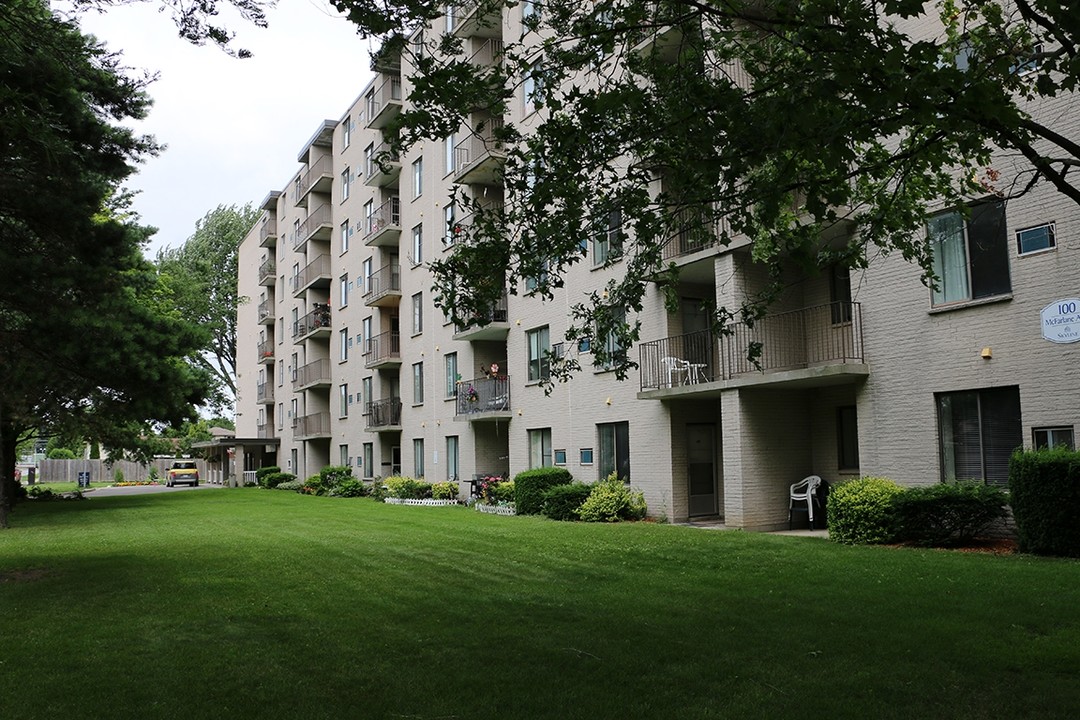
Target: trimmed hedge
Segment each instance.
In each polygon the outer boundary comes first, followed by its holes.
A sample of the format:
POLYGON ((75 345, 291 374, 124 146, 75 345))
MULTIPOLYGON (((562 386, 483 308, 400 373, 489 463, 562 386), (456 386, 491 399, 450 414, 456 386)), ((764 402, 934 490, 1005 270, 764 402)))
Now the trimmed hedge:
POLYGON ((573 479, 571 473, 564 468, 556 467, 543 467, 528 470, 518 473, 514 478, 514 495, 516 514, 521 515, 539 514, 543 511, 544 492, 552 487, 570 484, 573 479))
POLYGON ((908 488, 893 498, 893 508, 899 539, 927 546, 946 546, 964 543, 971 540, 993 523, 1006 517, 1007 497, 1001 488, 974 481, 963 481, 908 488))
POLYGON ((278 471, 279 472, 271 472, 263 475, 258 483, 264 488, 271 489, 275 488, 282 483, 296 480, 296 476, 292 474, 278 471))
POLYGON ((256 470, 256 483, 261 486, 266 487, 263 481, 267 475, 281 473, 281 468, 278 466, 266 466, 256 470))
POLYGON ((432 484, 406 476, 392 476, 385 479, 383 483, 389 497, 404 499, 424 499, 432 497, 432 484))
POLYGON ((883 543, 891 541, 896 534, 895 515, 893 511, 893 502, 896 496, 903 492, 902 488, 890 479, 877 477, 864 477, 841 484, 834 485, 830 490, 827 506, 827 517, 830 540, 847 544, 872 543, 883 543))
POLYGON ((554 520, 563 521, 574 521, 580 519, 580 508, 592 491, 592 486, 583 483, 575 482, 567 485, 557 485, 546 490, 543 495, 543 506, 542 511, 545 516, 554 520))
POLYGON ((1080 453, 1062 448, 1018 451, 1010 458, 1009 481, 1011 505, 1017 528, 1018 545, 1021 552, 1067 557, 1080 557, 1080 523, 1076 518, 1080 503, 1080 453))

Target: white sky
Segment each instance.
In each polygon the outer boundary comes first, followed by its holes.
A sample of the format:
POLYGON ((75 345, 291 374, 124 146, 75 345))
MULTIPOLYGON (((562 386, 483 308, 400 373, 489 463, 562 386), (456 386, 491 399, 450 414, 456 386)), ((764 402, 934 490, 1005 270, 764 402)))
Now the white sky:
POLYGON ((161 74, 148 90, 155 103, 147 119, 136 126, 168 147, 157 157, 148 159, 125 185, 140 192, 134 203, 143 223, 159 228, 146 254, 152 258, 160 246, 179 247, 194 231, 196 221, 219 205, 259 204, 269 191, 283 188, 297 168, 296 157, 306 140, 318 129, 324 119, 340 119, 371 77, 369 54, 373 45, 356 34, 354 25, 336 15, 325 0, 284 0, 268 14, 270 28, 261 30, 234 16, 220 19, 237 33, 236 46, 252 50, 254 57, 243 60, 233 59, 212 45, 194 46, 179 38, 170 16, 157 12, 152 2, 111 8, 106 14, 86 14, 81 22, 83 30, 100 38, 111 50, 123 52, 123 65, 161 74))

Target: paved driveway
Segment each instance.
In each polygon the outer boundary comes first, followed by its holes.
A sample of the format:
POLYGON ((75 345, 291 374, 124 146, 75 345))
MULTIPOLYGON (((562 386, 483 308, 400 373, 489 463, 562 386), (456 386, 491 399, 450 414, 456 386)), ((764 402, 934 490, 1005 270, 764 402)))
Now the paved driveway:
POLYGON ((178 486, 170 488, 162 484, 159 485, 128 486, 124 487, 91 487, 89 491, 85 493, 85 497, 89 498, 119 495, 130 495, 192 491, 219 489, 220 485, 201 484, 197 487, 187 486, 178 486))

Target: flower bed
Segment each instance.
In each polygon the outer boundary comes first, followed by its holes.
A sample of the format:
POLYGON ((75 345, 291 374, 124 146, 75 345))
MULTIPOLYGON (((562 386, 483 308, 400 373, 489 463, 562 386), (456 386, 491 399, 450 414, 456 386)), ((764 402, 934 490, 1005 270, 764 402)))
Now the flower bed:
POLYGON ((480 503, 476 503, 474 507, 478 512, 492 514, 511 516, 517 515, 514 507, 509 505, 491 505, 480 503))
POLYGON ((404 505, 427 506, 450 506, 459 504, 457 500, 437 499, 428 498, 424 499, 406 499, 400 498, 388 497, 384 499, 384 503, 389 504, 404 505))

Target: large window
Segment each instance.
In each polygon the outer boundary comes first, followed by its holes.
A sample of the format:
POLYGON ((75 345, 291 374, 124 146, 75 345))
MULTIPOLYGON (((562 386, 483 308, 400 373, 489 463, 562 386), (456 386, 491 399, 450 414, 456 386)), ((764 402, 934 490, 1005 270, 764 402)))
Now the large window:
POLYGON ((412 242, 411 263, 414 267, 423 263, 423 239, 422 224, 418 224, 412 228, 412 242))
POLYGON ((445 355, 445 397, 450 398, 456 397, 458 374, 457 353, 449 353, 445 355))
POLYGON ((456 133, 451 133, 444 139, 444 159, 445 173, 448 174, 455 172, 455 159, 454 155, 455 151, 456 137, 456 133))
POLYGON ((349 284, 348 275, 347 273, 340 276, 339 281, 339 307, 345 307, 348 305, 349 297, 349 284))
POLYGON ((350 397, 347 384, 341 384, 339 387, 339 417, 345 418, 348 414, 348 406, 350 397))
POLYGON ((975 479, 991 484, 1005 484, 1008 479, 1008 464, 1011 453, 1023 443, 1019 389, 1015 386, 937 394, 937 402, 942 478, 946 481, 975 479))
POLYGON ((593 264, 598 266, 603 265, 620 257, 622 253, 622 215, 621 210, 616 210, 607 214, 597 224, 592 236, 593 252, 593 264))
POLYGON ((340 226, 340 235, 341 253, 347 252, 349 248, 349 238, 353 231, 347 218, 340 226))
POLYGON ((425 470, 424 463, 425 459, 424 454, 424 439, 418 438, 413 440, 414 468, 414 476, 417 478, 423 478, 425 474, 425 470))
POLYGON ((932 294, 932 305, 939 305, 1001 295, 1011 291, 1004 201, 991 201, 970 206, 970 218, 966 222, 959 210, 942 213, 931 218, 928 224, 930 242, 933 253, 933 269, 937 279, 937 287, 932 294))
POLYGON ((344 328, 340 330, 339 329, 340 361, 344 362, 348 360, 348 350, 351 337, 350 339, 348 328, 344 328))
POLYGON ((602 479, 607 477, 613 472, 617 472, 619 478, 626 482, 630 482, 629 422, 622 422, 601 424, 597 424, 599 453, 598 460, 598 476, 602 479))
POLYGON ((444 208, 444 231, 443 242, 444 246, 449 247, 455 244, 458 231, 455 215, 456 215, 456 206, 454 202, 449 202, 444 208))
POLYGON ((362 470, 362 477, 369 479, 374 477, 373 447, 373 443, 364 443, 362 447, 362 458, 361 462, 362 470))
POLYGON ((416 335, 423 332, 423 302, 422 293, 417 293, 412 296, 412 334, 416 335))
POLYGON ((459 478, 459 440, 458 436, 446 436, 446 469, 447 473, 446 480, 456 482, 459 478))
POLYGON ((527 332, 528 370, 528 382, 547 380, 550 374, 549 359, 550 343, 548 326, 544 326, 527 332))
POLYGON ((343 149, 349 147, 351 143, 352 120, 350 115, 342 121, 342 139, 343 149))
POLYGON ((412 164, 413 178, 413 197, 417 198, 421 196, 423 192, 423 157, 416 159, 412 164))
POLYGON ((342 201, 347 200, 350 194, 351 179, 350 168, 345 168, 341 174, 341 187, 342 201))
POLYGON ((606 356, 605 367, 610 368, 626 360, 626 350, 621 333, 625 331, 626 323, 626 312, 624 307, 608 307, 603 309, 607 326, 597 328, 597 337, 602 340, 604 352, 606 356))
POLYGON ((424 379, 423 362, 413 364, 413 405, 419 405, 424 403, 424 379))
POLYGON ((530 468, 544 467, 548 467, 553 465, 551 430, 550 428, 528 430, 529 454, 530 468))
POLYGON ((543 103, 544 99, 544 93, 542 71, 542 65, 540 61, 536 61, 527 68, 523 80, 523 106, 524 114, 528 115, 536 110, 537 106, 543 103))

